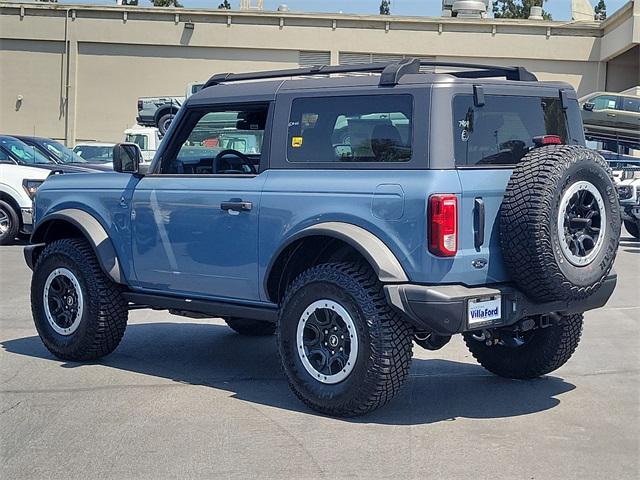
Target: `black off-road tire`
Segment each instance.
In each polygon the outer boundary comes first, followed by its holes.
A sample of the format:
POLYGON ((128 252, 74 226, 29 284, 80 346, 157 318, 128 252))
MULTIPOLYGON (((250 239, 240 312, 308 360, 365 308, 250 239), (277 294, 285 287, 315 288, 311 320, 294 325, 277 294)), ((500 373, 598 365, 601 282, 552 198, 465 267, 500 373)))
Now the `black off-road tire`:
POLYGON ((158 120, 157 125, 158 130, 159 128, 160 135, 164 136, 168 130, 168 126, 167 128, 166 123, 168 120, 172 120, 175 116, 175 113, 166 113, 161 116, 158 120))
POLYGON ((626 229, 628 233, 637 239, 640 239, 640 228, 638 223, 637 222, 633 222, 629 220, 624 220, 624 224, 626 229))
POLYGON ((225 321, 229 327, 239 334, 249 336, 269 336, 274 334, 276 329, 276 324, 273 322, 263 321, 251 319, 233 318, 225 318, 225 321))
POLYGON ((334 263, 315 266, 300 274, 288 287, 283 300, 277 331, 277 342, 280 359, 291 388, 298 398, 312 409, 327 415, 346 417, 361 415, 380 407, 396 395, 408 376, 411 361, 413 329, 388 305, 381 284, 367 264, 334 263), (300 358, 296 337, 298 323, 305 309, 314 302, 323 299, 333 300, 343 307, 353 319, 359 342, 358 353, 353 368, 346 378, 335 384, 321 383, 305 369, 300 358))
POLYGON ((500 213, 500 238, 505 264, 510 275, 527 295, 539 301, 570 300, 584 299, 599 289, 612 268, 618 247, 621 225, 617 193, 606 161, 596 152, 580 146, 557 145, 534 149, 515 168, 508 183, 500 213), (596 188, 602 198, 606 215, 604 241, 591 263, 581 266, 572 264, 562 250, 558 219, 562 195, 578 181, 584 181, 596 188))
POLYGON ((12 206, 4 201, 0 200, 0 211, 8 222, 8 227, 4 232, 0 232, 0 245, 7 245, 13 243, 19 232, 20 226, 20 220, 18 214, 12 206))
POLYGON ((31 285, 31 298, 32 312, 36 328, 41 339, 48 350, 59 359, 74 361, 84 361, 96 359, 109 354, 118 346, 124 334, 128 317, 127 303, 122 294, 122 287, 109 279, 102 271, 92 248, 86 240, 74 238, 54 241, 46 247, 36 262, 31 285), (69 335, 63 335, 55 331, 47 319, 44 306, 44 287, 49 274, 59 268, 66 268, 75 275, 79 282, 84 300, 84 308, 77 330, 69 335))
POLYGON ((479 364, 489 371, 499 376, 514 379, 529 379, 536 378, 554 371, 566 363, 575 351, 577 347, 581 336, 583 321, 583 314, 574 314, 561 317, 559 322, 549 327, 526 332, 527 337, 524 345, 516 347, 499 344, 487 346, 485 342, 474 338, 471 333, 463 334, 466 345, 479 364))

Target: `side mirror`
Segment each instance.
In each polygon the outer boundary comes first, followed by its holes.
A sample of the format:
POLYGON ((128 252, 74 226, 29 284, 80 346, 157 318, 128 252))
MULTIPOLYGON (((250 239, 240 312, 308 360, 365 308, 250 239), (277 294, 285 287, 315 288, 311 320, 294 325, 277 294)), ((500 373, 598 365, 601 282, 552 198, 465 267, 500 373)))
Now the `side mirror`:
POLYGON ((140 165, 142 161, 142 153, 139 146, 134 143, 118 143, 113 148, 113 165, 114 171, 122 173, 133 173, 131 174, 139 173, 140 165))
POLYGON ((584 102, 583 108, 585 111, 589 111, 590 112, 594 110, 595 105, 594 103, 586 102, 585 104, 584 102))

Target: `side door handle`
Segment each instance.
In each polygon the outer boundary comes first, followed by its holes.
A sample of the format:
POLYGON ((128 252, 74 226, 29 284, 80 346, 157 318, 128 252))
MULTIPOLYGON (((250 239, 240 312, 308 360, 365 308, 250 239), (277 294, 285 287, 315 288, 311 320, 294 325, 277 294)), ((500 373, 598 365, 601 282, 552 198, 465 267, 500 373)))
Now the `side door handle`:
POLYGON ((607 116, 610 117, 616 117, 617 115, 613 113, 608 113, 607 116))
POLYGON ((486 218, 485 207, 485 203, 483 199, 478 197, 474 201, 474 245, 477 250, 484 244, 485 236, 485 224, 486 218))
POLYGON ((239 200, 232 200, 234 199, 224 202, 222 202, 220 206, 221 210, 241 212, 242 211, 252 211, 252 202, 245 201, 239 200))

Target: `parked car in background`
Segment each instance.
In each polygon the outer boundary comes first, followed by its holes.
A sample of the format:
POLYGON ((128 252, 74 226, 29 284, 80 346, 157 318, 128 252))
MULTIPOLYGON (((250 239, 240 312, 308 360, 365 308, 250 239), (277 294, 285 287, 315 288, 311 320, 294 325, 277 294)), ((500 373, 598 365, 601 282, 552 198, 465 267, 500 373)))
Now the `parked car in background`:
POLYGON ((4 150, 0 150, 0 245, 11 244, 19 233, 30 234, 33 226, 33 211, 32 200, 38 188, 50 174, 49 170, 14 163, 8 156, 4 150))
POLYGON ((92 164, 98 164, 107 166, 111 169, 112 167, 114 143, 92 142, 87 142, 85 143, 77 143, 73 150, 73 152, 92 164))
POLYGON ((606 159, 612 170, 616 185, 620 202, 620 207, 621 217, 628 232, 636 238, 640 238, 640 158, 606 151, 598 152, 606 159))
POLYGON ((29 147, 10 137, 0 137, 0 246, 13 242, 19 233, 31 233, 33 218, 32 199, 37 189, 52 172, 48 167, 54 164, 47 158, 36 154, 30 156, 29 147))
POLYGON ((75 153, 70 149, 59 142, 48 138, 16 135, 18 136, 13 136, 26 144, 34 148, 54 162, 60 164, 76 166, 89 169, 92 171, 101 170, 111 170, 111 168, 102 164, 96 163, 91 163, 75 153))
POLYGON ((185 96, 180 97, 176 96, 146 97, 140 97, 137 101, 137 106, 138 114, 136 120, 139 125, 155 127, 159 129, 160 135, 164 135, 168 129, 172 120, 185 100, 202 88, 204 82, 194 82, 188 84, 186 89, 185 96))
POLYGON ((146 127, 138 125, 125 130, 123 140, 126 143, 135 143, 141 150, 144 163, 150 163, 153 159, 161 141, 161 137, 158 129, 154 127, 146 127))
POLYGON ((585 129, 585 134, 588 139, 607 140, 621 142, 633 148, 640 148, 640 96, 603 92, 595 92, 580 99, 582 116, 585 129))

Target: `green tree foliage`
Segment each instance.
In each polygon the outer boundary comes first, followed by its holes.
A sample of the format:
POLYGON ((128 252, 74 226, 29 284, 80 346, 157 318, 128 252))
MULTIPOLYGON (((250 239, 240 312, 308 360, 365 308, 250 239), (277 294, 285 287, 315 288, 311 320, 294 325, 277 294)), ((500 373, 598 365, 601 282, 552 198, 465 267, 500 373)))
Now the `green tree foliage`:
MULTIPOLYGON (((525 19, 530 16, 530 10, 532 6, 542 6, 548 0, 495 0, 493 6, 494 18, 525 19)), ((543 17, 548 20, 552 19, 551 14, 543 10, 543 17)))
POLYGON ((379 10, 380 15, 390 15, 390 0, 382 0, 380 5, 379 10))
POLYGON ((607 9, 606 4, 604 0, 599 0, 599 1, 595 8, 595 19, 599 21, 604 21, 607 17, 607 9))
POLYGON ((224 0, 223 2, 219 4, 218 9, 226 9, 230 10, 231 8, 231 6, 228 0, 224 0))
POLYGON ((154 7, 174 7, 181 8, 184 6, 177 0, 150 0, 154 7))

